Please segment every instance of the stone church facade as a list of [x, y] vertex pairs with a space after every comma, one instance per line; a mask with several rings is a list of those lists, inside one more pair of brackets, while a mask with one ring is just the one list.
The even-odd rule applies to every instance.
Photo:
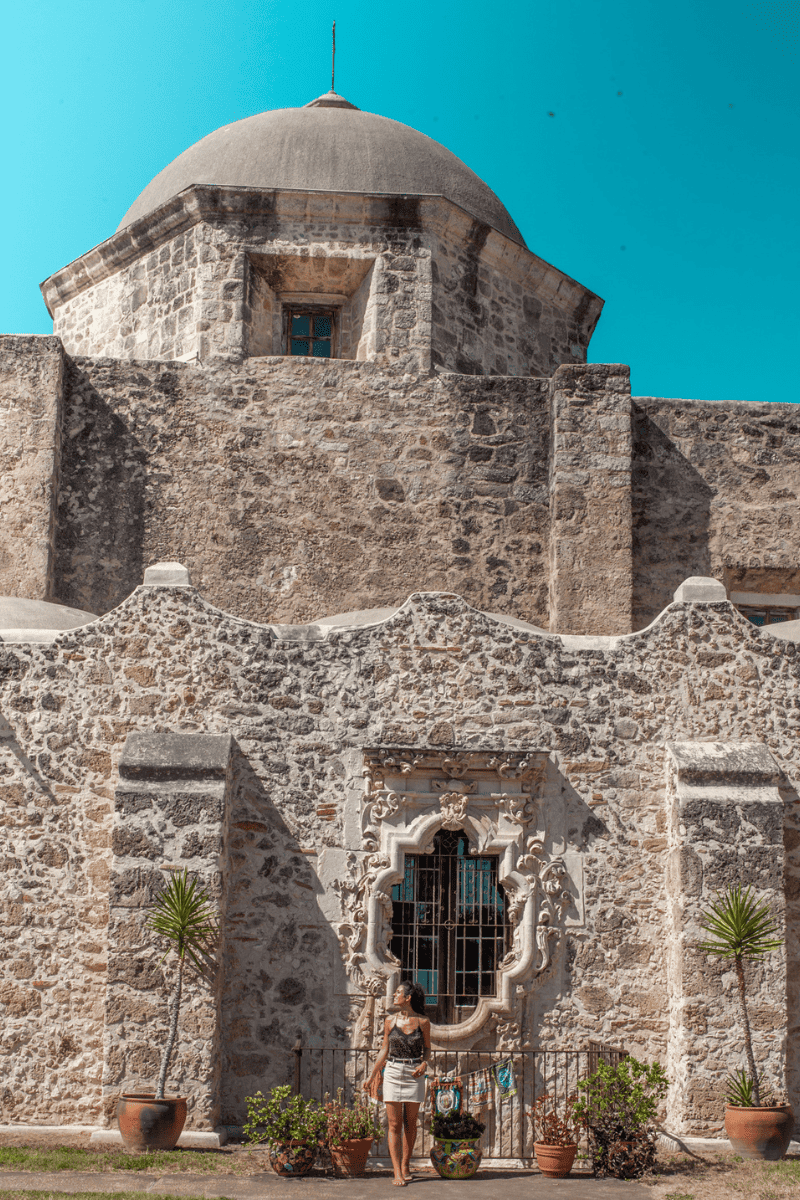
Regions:
[[[0, 339], [0, 774], [3, 935], [2, 1121], [108, 1121], [118, 1093], [152, 1083], [165, 1016], [159, 955], [144, 929], [147, 905], [170, 870], [185, 866], [201, 875], [220, 910], [221, 940], [216, 979], [189, 995], [173, 1076], [198, 1130], [242, 1122], [245, 1095], [285, 1079], [290, 1045], [373, 1047], [399, 974], [415, 969], [429, 991], [435, 1046], [466, 1052], [612, 1043], [663, 1062], [672, 1080], [666, 1126], [678, 1134], [720, 1129], [722, 1081], [740, 1057], [732, 976], [697, 950], [700, 912], [725, 883], [752, 883], [769, 902], [787, 943], [749, 976], [757, 1055], [767, 1078], [799, 1103], [800, 661], [800, 417], [795, 406], [631, 397], [628, 368], [585, 362], [602, 301], [530, 252], [498, 197], [441, 145], [330, 94], [303, 108], [265, 113], [219, 130], [184, 153], [145, 189], [113, 236], [42, 284], [55, 335]], [[424, 872], [447, 871], [456, 859], [461, 901], [420, 930], [415, 923]], [[439, 953], [455, 925], [469, 943], [479, 923], [481, 961]], [[483, 917], [459, 917], [468, 891], [483, 896]]]

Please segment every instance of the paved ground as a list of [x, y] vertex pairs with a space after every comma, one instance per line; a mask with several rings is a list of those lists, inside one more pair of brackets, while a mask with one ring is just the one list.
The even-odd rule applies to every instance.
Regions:
[[561, 1200], [645, 1200], [650, 1194], [649, 1189], [637, 1183], [595, 1179], [586, 1175], [575, 1175], [559, 1180], [546, 1179], [537, 1173], [525, 1170], [503, 1171], [487, 1169], [471, 1180], [445, 1181], [430, 1172], [417, 1174], [407, 1190], [394, 1189], [390, 1172], [373, 1172], [360, 1179], [339, 1179], [318, 1175], [292, 1180], [278, 1177], [274, 1172], [245, 1177], [174, 1174], [92, 1173], [61, 1171], [52, 1173], [0, 1172], [0, 1191], [50, 1191], [62, 1193], [147, 1191], [151, 1193], [235, 1200], [379, 1200], [391, 1196], [411, 1196], [412, 1191], [422, 1200], [457, 1200], [462, 1187], [470, 1190], [476, 1200], [541, 1200], [553, 1196]]

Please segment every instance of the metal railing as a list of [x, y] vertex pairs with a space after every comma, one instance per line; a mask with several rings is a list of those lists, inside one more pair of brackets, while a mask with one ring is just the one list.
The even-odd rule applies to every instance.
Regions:
[[[582, 1050], [540, 1049], [504, 1052], [432, 1051], [429, 1057], [429, 1085], [431, 1076], [450, 1077], [457, 1075], [462, 1078], [462, 1106], [487, 1124], [482, 1139], [483, 1155], [488, 1159], [525, 1162], [533, 1159], [533, 1132], [528, 1114], [532, 1103], [547, 1094], [559, 1103], [577, 1091], [578, 1081], [591, 1075], [602, 1061], [614, 1066], [625, 1056], [625, 1050], [591, 1041]], [[377, 1050], [303, 1046], [298, 1042], [293, 1048], [293, 1090], [308, 1098], [323, 1100], [326, 1094], [333, 1097], [341, 1087], [345, 1101], [351, 1102], [369, 1075], [379, 1054]], [[467, 1076], [502, 1062], [511, 1063], [517, 1093], [500, 1098], [495, 1087], [490, 1090], [491, 1105], [479, 1112], [469, 1105]], [[431, 1147], [430, 1122], [430, 1085], [420, 1112], [420, 1126], [414, 1153], [415, 1158], [428, 1156]], [[384, 1126], [384, 1138], [372, 1145], [372, 1157], [384, 1158], [389, 1155], [385, 1132], [385, 1111], [381, 1105], [379, 1110]]]

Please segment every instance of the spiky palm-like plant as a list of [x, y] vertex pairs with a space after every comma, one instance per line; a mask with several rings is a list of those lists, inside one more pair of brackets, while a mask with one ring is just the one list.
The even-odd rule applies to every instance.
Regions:
[[171, 943], [164, 956], [164, 960], [173, 949], [178, 957], [176, 981], [169, 1001], [169, 1030], [162, 1057], [155, 1099], [163, 1099], [168, 1068], [176, 1040], [184, 974], [187, 965], [202, 977], [207, 977], [213, 962], [213, 952], [217, 944], [218, 927], [212, 903], [207, 893], [199, 887], [197, 876], [190, 878], [186, 869], [180, 874], [175, 874], [153, 903], [148, 927]]
[[705, 932], [711, 935], [707, 941], [700, 943], [700, 950], [734, 962], [737, 980], [747, 1062], [752, 1082], [753, 1107], [761, 1107], [759, 1079], [755, 1064], [746, 999], [744, 963], [762, 958], [783, 944], [783, 940], [775, 936], [778, 930], [765, 901], [758, 902], [751, 888], [737, 885], [725, 889], [724, 893], [717, 893], [716, 900], [702, 916], [700, 923]]

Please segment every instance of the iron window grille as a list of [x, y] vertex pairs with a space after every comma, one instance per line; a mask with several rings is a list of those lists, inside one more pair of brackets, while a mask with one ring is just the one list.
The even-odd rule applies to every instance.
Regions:
[[741, 614], [749, 621], [757, 626], [764, 626], [798, 619], [798, 609], [794, 607], [766, 605], [762, 606], [738, 605]]
[[510, 946], [511, 936], [505, 895], [497, 880], [498, 857], [470, 855], [466, 832], [441, 830], [435, 837], [432, 854], [406, 855], [404, 879], [392, 889], [393, 911], [391, 950], [401, 963], [405, 974], [415, 979], [425, 990], [427, 1014], [435, 1024], [453, 1024], [468, 1019], [482, 997], [495, 997], [497, 967]]
[[335, 356], [334, 343], [335, 325], [333, 311], [310, 308], [286, 310], [286, 353], [292, 356], [303, 356], [319, 358], [331, 358]]

